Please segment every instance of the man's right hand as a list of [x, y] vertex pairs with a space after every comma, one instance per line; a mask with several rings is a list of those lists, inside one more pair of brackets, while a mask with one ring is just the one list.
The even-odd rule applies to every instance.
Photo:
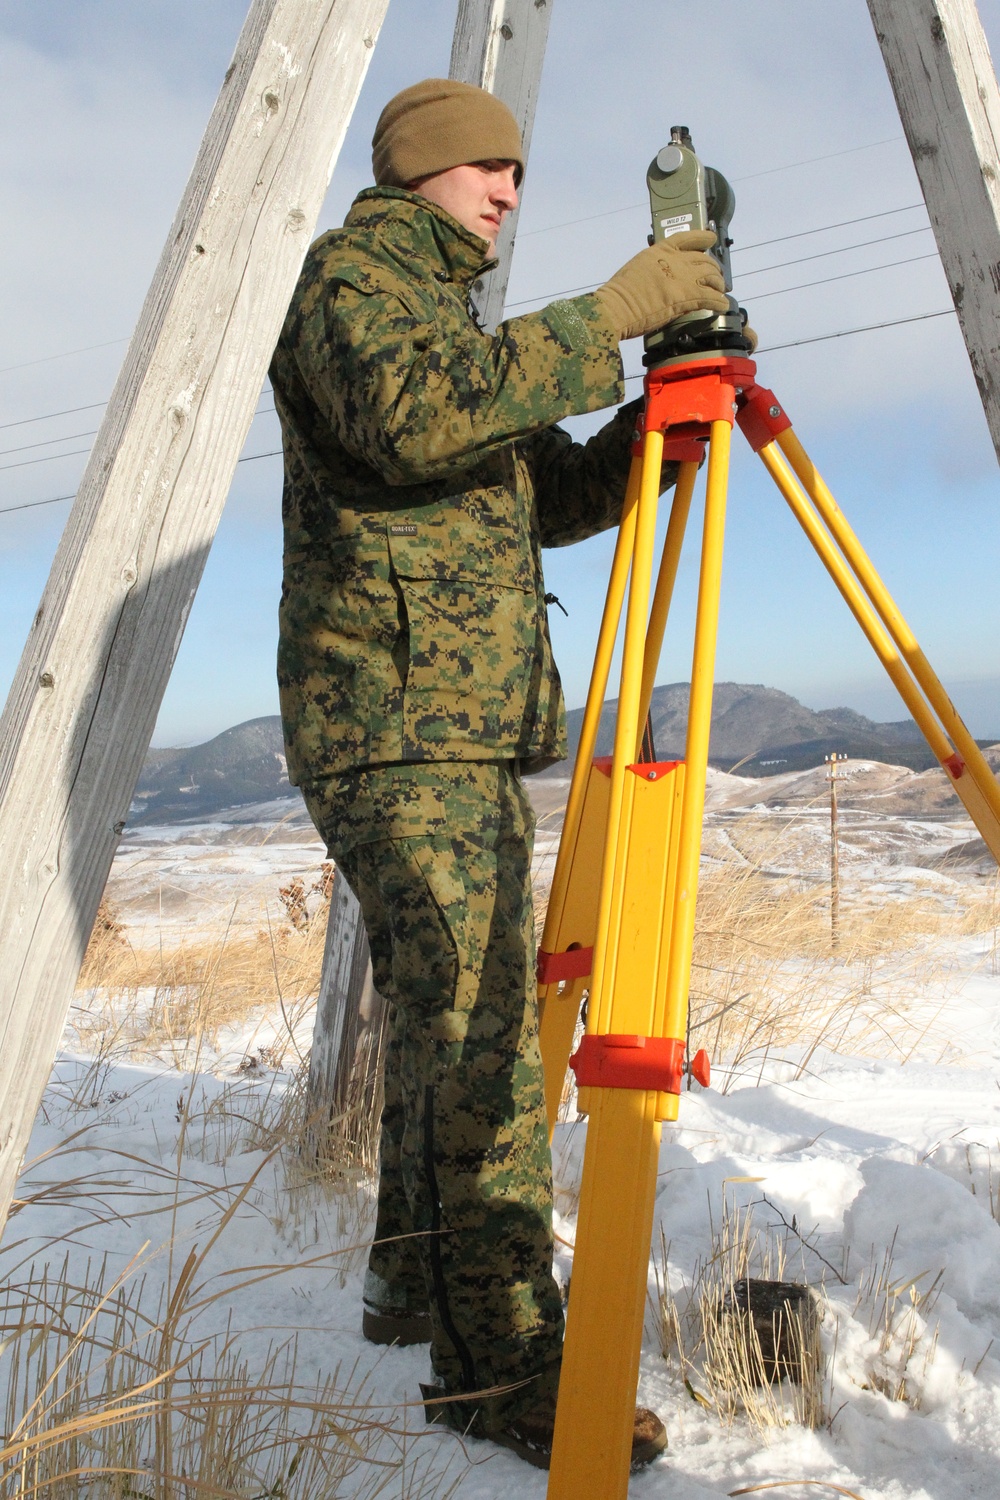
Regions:
[[724, 313], [730, 310], [722, 271], [717, 261], [704, 253], [717, 242], [712, 231], [690, 231], [677, 234], [639, 252], [596, 292], [621, 341], [658, 330], [681, 314], [701, 309]]

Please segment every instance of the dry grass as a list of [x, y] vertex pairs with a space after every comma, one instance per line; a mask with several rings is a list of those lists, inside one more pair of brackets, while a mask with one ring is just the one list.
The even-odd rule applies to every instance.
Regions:
[[404, 1413], [379, 1408], [357, 1370], [336, 1370], [324, 1381], [300, 1377], [297, 1337], [270, 1343], [252, 1362], [240, 1352], [240, 1339], [230, 1330], [199, 1337], [198, 1316], [220, 1299], [228, 1302], [244, 1285], [291, 1270], [283, 1265], [231, 1271], [217, 1287], [203, 1275], [206, 1257], [231, 1215], [233, 1204], [200, 1254], [194, 1247], [163, 1283], [149, 1255], [138, 1255], [122, 1273], [112, 1276], [105, 1261], [89, 1265], [77, 1280], [68, 1261], [4, 1283], [0, 1298], [6, 1392], [5, 1436], [0, 1442], [0, 1496], [100, 1497], [115, 1500], [175, 1500], [184, 1497], [231, 1497], [235, 1500], [310, 1500], [347, 1494], [368, 1500], [383, 1494], [444, 1499], [453, 1489], [427, 1452], [415, 1459]]
[[[818, 1050], [885, 1057], [904, 1063], [929, 1043], [947, 1003], [952, 962], [949, 940], [989, 933], [991, 971], [1000, 973], [1000, 884], [947, 883], [924, 894], [870, 896], [868, 885], [845, 876], [841, 897], [838, 947], [831, 950], [829, 882], [816, 878], [816, 829], [799, 820], [754, 814], [706, 831], [706, 844], [722, 849], [723, 855], [704, 861], [700, 877], [690, 995], [689, 1036], [691, 1053], [705, 1047], [715, 1064], [714, 1086], [724, 1091], [740, 1080], [757, 1080], [768, 1063], [788, 1061], [794, 1077], [809, 1069]], [[536, 924], [540, 933], [547, 899], [548, 871], [536, 881]], [[567, 1115], [572, 1116], [575, 1090], [569, 1082]]]
[[662, 1237], [654, 1263], [657, 1296], [651, 1302], [654, 1329], [663, 1357], [677, 1366], [690, 1396], [729, 1425], [741, 1414], [765, 1437], [774, 1429], [797, 1423], [814, 1429], [824, 1420], [823, 1365], [816, 1320], [786, 1314], [775, 1330], [786, 1363], [801, 1373], [798, 1381], [784, 1380], [765, 1358], [753, 1323], [729, 1315], [736, 1289], [750, 1280], [788, 1281], [795, 1275], [805, 1285], [804, 1250], [810, 1247], [799, 1234], [756, 1226], [753, 1205], [737, 1205], [724, 1188], [720, 1223], [712, 1228], [710, 1253], [696, 1264], [690, 1279], [677, 1291], [672, 1290], [668, 1265], [669, 1247]]
[[[243, 1500], [326, 1500], [336, 1496], [447, 1500], [458, 1483], [446, 1463], [460, 1454], [415, 1442], [424, 1414], [377, 1405], [373, 1389], [354, 1367], [316, 1376], [315, 1349], [307, 1361], [298, 1334], [270, 1336], [259, 1324], [271, 1288], [289, 1276], [300, 1287], [318, 1274], [322, 1284], [342, 1279], [366, 1251], [364, 1217], [349, 1194], [333, 1192], [339, 1223], [298, 1224], [310, 1212], [303, 1186], [319, 1187], [315, 1170], [305, 1174], [300, 1157], [302, 1092], [241, 1080], [207, 1100], [197, 1078], [186, 1080], [177, 1102], [177, 1141], [164, 1160], [101, 1141], [101, 1170], [71, 1173], [79, 1155], [87, 1156], [89, 1127], [81, 1126], [30, 1167], [14, 1210], [15, 1227], [28, 1207], [60, 1209], [62, 1232], [50, 1242], [6, 1236], [0, 1263], [0, 1399], [7, 1407], [0, 1447], [0, 1500], [37, 1495], [69, 1500], [195, 1500], [215, 1496]], [[127, 1265], [112, 1272], [108, 1256], [93, 1262], [69, 1247], [97, 1227], [118, 1222], [134, 1231], [148, 1222], [151, 1237]], [[257, 1238], [247, 1215], [259, 1215], [267, 1235], [308, 1242], [310, 1252], [246, 1265], [224, 1243], [233, 1233], [249, 1248]], [[250, 1333], [236, 1331], [233, 1317], [251, 1292], [256, 1298]], [[203, 1181], [196, 1162], [206, 1158], [226, 1166]], [[49, 1112], [72, 1108], [72, 1098], [51, 1097]]]
[[318, 994], [332, 877], [331, 867], [325, 864], [309, 890], [300, 879], [278, 889], [285, 916], [279, 923], [269, 923], [250, 937], [234, 929], [232, 921], [216, 936], [184, 939], [172, 946], [137, 947], [130, 943], [116, 913], [105, 899], [101, 905], [78, 982], [78, 1003], [73, 1018], [80, 1044], [108, 1055], [133, 1056], [164, 1053], [180, 1068], [191, 1067], [196, 1049], [207, 1045], [217, 1050], [225, 1028], [243, 1026], [251, 1017], [280, 1014], [283, 1024], [279, 1043], [269, 1034], [258, 1046], [248, 1045], [245, 1066], [247, 1073], [283, 1066], [293, 1048], [296, 1029]]
[[893, 1402], [902, 1402], [917, 1410], [921, 1408], [925, 1376], [937, 1353], [938, 1329], [932, 1319], [940, 1292], [944, 1273], [925, 1273], [914, 1278], [897, 1277], [893, 1270], [894, 1248], [893, 1243], [880, 1255], [873, 1249], [868, 1267], [861, 1276], [853, 1316], [867, 1326], [869, 1345], [863, 1388], [875, 1390]]
[[[794, 823], [775, 828], [765, 818], [741, 820], [734, 840], [747, 863], [729, 863], [703, 872], [699, 889], [690, 1001], [691, 1050], [704, 1046], [727, 1071], [717, 1082], [723, 1087], [757, 1072], [766, 1060], [788, 1054], [797, 1075], [808, 1068], [818, 1049], [908, 1060], [926, 1039], [946, 1002], [950, 964], [948, 940], [989, 932], [996, 938], [1000, 916], [996, 887], [952, 889], [944, 899], [936, 894], [869, 898], [863, 887], [842, 898], [838, 948], [832, 952], [828, 887], [793, 875], [772, 873], [783, 861], [783, 846], [800, 832]], [[939, 998], [930, 1011], [923, 998], [934, 986]]]

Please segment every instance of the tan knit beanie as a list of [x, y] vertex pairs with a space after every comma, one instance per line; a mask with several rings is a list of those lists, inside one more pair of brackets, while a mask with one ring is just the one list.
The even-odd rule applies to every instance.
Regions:
[[523, 170], [522, 144], [516, 120], [505, 104], [487, 91], [455, 80], [431, 78], [403, 90], [388, 102], [379, 117], [372, 143], [375, 183], [381, 186], [402, 186], [452, 167], [478, 161], [501, 160], [517, 162], [519, 181]]

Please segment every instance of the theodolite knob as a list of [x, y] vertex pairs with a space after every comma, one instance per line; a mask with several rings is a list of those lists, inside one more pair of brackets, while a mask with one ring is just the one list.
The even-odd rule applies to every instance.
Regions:
[[660, 171], [668, 175], [677, 171], [683, 163], [684, 159], [683, 150], [677, 145], [672, 144], [662, 147], [656, 158], [656, 164]]

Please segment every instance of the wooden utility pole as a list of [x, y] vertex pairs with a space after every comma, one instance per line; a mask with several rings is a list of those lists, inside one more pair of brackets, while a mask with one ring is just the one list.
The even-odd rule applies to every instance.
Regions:
[[[367, 942], [358, 904], [344, 882], [338, 880], [329, 918], [307, 1090], [307, 1112], [313, 1123], [310, 1142], [323, 1153], [323, 1120], [338, 1134], [352, 1119], [356, 1101], [365, 1098], [374, 1108], [379, 1096], [379, 1069], [384, 1050], [388, 1011], [373, 988]], [[449, 76], [487, 89], [507, 103], [518, 121], [527, 162], [551, 12], [551, 0], [459, 0]], [[501, 321], [512, 256], [517, 212], [505, 221], [497, 245], [498, 267], [473, 288], [483, 326], [491, 330]]]
[[64, 1024], [72, 991], [185, 623], [282, 322], [389, 0], [254, 0], [128, 350], [36, 615], [0, 726], [0, 1222], [6, 1212]]
[[995, 447], [1000, 458], [1000, 92], [975, 0], [867, 0], [920, 182]]
[[[459, 0], [450, 67], [450, 77], [481, 86], [506, 102], [520, 127], [524, 159], [527, 164], [551, 14], [551, 0]], [[502, 225], [496, 248], [497, 267], [476, 286], [476, 303], [484, 327], [492, 331], [502, 319], [519, 213], [517, 209]]]

